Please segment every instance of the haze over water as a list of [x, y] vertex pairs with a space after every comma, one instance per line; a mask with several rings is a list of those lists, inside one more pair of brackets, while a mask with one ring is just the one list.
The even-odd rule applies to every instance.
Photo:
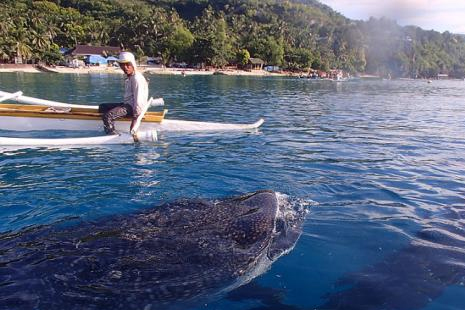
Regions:
[[[200, 309], [304, 309], [322, 307], [337, 309], [402, 309], [461, 309], [465, 309], [465, 231], [465, 142], [465, 81], [400, 81], [314, 82], [304, 79], [209, 76], [205, 77], [149, 76], [151, 96], [164, 98], [169, 111], [167, 118], [213, 121], [251, 123], [264, 116], [266, 122], [257, 133], [162, 133], [156, 145], [119, 146], [67, 149], [3, 149], [0, 155], [0, 232], [15, 231], [33, 225], [50, 224], [76, 216], [85, 220], [136, 211], [183, 197], [219, 198], [262, 189], [271, 189], [311, 204], [302, 236], [293, 251], [276, 262], [268, 272], [253, 281], [247, 290], [239, 290]], [[121, 98], [123, 75], [106, 75], [0, 74], [0, 89], [6, 91], [22, 90], [26, 95], [66, 102], [89, 104], [112, 102]], [[19, 133], [0, 131], [1, 136], [37, 135], [39, 133]], [[64, 133], [45, 133], [53, 137]]]

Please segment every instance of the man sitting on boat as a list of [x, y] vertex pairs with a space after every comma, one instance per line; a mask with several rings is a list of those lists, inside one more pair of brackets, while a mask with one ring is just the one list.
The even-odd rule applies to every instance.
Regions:
[[114, 122], [116, 119], [127, 116], [133, 118], [129, 130], [134, 137], [136, 133], [135, 125], [139, 116], [142, 112], [147, 104], [148, 96], [148, 84], [142, 73], [138, 72], [134, 55], [129, 52], [121, 52], [117, 61], [127, 77], [125, 81], [125, 86], [124, 99], [123, 103], [112, 103], [99, 105], [99, 112], [102, 113], [102, 118], [106, 134], [116, 134]]

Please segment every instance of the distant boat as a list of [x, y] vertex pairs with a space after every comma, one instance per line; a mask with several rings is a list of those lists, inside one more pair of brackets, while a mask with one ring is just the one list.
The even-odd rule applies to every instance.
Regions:
[[44, 72], [53, 73], [59, 73], [59, 71], [52, 68], [48, 67], [44, 65], [39, 64], [35, 67], [39, 70]]
[[363, 74], [364, 75], [360, 75], [360, 78], [364, 80], [382, 80], [382, 77], [381, 77], [377, 75]]
[[330, 81], [335, 82], [344, 82], [349, 81], [349, 78], [338, 77], [336, 78], [330, 79]]

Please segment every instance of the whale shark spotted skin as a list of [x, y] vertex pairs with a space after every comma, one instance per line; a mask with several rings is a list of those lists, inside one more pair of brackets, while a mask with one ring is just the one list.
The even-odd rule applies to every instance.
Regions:
[[260, 191], [238, 197], [216, 201], [184, 199], [139, 213], [65, 227], [57, 225], [40, 227], [0, 235], [0, 306], [9, 309], [154, 309], [181, 302], [192, 302], [204, 296], [225, 292], [246, 283], [264, 271], [278, 258], [292, 249], [300, 235], [305, 213], [303, 209], [277, 199], [276, 193], [269, 191]]
[[[437, 227], [433, 227], [419, 231], [414, 241], [408, 246], [397, 251], [380, 262], [367, 266], [358, 272], [347, 275], [340, 279], [337, 284], [341, 285], [350, 286], [350, 288], [326, 295], [327, 301], [324, 305], [313, 308], [317, 309], [366, 310], [409, 310], [422, 309], [432, 303], [443, 294], [446, 289], [455, 285], [463, 288], [465, 281], [465, 236], [463, 226], [458, 220], [456, 225]], [[463, 299], [461, 309], [465, 306]], [[445, 306], [440, 309], [450, 309]]]

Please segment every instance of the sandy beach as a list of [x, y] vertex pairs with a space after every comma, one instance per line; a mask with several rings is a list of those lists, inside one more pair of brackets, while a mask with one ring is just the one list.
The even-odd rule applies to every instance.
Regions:
[[[247, 71], [243, 70], [227, 69], [206, 70], [196, 69], [166, 68], [145, 66], [141, 66], [138, 68], [142, 73], [168, 75], [182, 75], [186, 76], [197, 75], [217, 75], [240, 76], [290, 76], [290, 73], [273, 73], [262, 70], [255, 70]], [[0, 64], [0, 73], [7, 72], [43, 73], [48, 71], [56, 73], [77, 74], [124, 74], [118, 67], [98, 66], [72, 68], [63, 66], [51, 67], [43, 67], [40, 69], [35, 65], [24, 65]]]

